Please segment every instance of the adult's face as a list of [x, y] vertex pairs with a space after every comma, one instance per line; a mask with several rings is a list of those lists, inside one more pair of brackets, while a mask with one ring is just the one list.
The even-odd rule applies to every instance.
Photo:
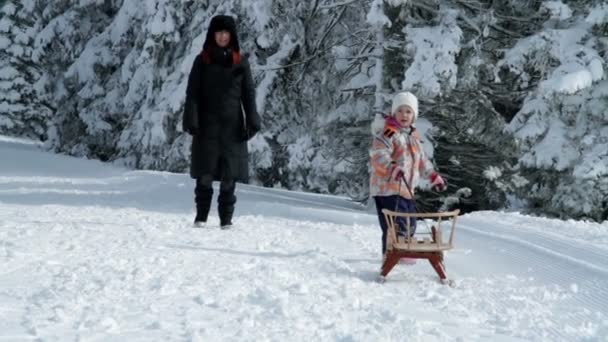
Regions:
[[222, 48], [224, 48], [228, 46], [229, 45], [231, 36], [230, 37], [230, 32], [226, 30], [219, 30], [221, 31], [216, 31], [214, 34], [215, 41], [218, 46]]

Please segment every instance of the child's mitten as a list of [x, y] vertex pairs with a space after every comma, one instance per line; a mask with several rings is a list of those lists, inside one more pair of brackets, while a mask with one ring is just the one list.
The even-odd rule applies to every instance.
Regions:
[[439, 192], [443, 192], [447, 190], [447, 181], [444, 180], [437, 172], [433, 172], [430, 177], [431, 185], [433, 190]]

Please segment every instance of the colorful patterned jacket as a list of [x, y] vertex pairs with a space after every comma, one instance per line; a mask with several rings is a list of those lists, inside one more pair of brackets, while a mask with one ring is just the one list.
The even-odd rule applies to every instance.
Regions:
[[[415, 189], [419, 182], [420, 176], [428, 178], [433, 174], [434, 169], [423, 150], [418, 132], [413, 128], [400, 128], [392, 117], [388, 117], [383, 129], [374, 131], [374, 137], [370, 151], [371, 163], [370, 196], [387, 196], [399, 194], [406, 198], [411, 199]], [[396, 166], [401, 166], [408, 185], [401, 179], [394, 179], [392, 173]], [[407, 186], [411, 187], [411, 194]]]

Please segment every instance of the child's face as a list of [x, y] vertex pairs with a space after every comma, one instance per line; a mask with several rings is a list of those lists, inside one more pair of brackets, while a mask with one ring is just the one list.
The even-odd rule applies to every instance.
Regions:
[[410, 107], [406, 105], [403, 105], [398, 107], [396, 112], [395, 113], [395, 118], [399, 123], [402, 127], [409, 127], [412, 125], [414, 117], [414, 113], [411, 107]]

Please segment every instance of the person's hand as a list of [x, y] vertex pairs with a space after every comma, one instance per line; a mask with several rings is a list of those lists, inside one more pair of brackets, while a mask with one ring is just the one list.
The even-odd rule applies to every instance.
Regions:
[[199, 133], [198, 116], [198, 106], [196, 102], [187, 98], [184, 108], [184, 112], [183, 121], [182, 125], [183, 131], [193, 136], [197, 135]]
[[403, 168], [400, 166], [396, 166], [398, 165], [394, 166], [392, 171], [391, 174], [391, 179], [393, 179], [397, 181], [401, 180], [404, 176], [405, 173]]
[[431, 184], [432, 189], [437, 192], [443, 192], [447, 190], [447, 181], [442, 178], [437, 172], [432, 173], [432, 174], [430, 178]]
[[243, 141], [248, 141], [254, 137], [258, 132], [259, 131], [253, 128], [246, 128], [244, 131], [243, 137]]
[[387, 123], [384, 128], [383, 134], [387, 137], [391, 138], [394, 134], [398, 133], [400, 129], [399, 128], [395, 123]]

